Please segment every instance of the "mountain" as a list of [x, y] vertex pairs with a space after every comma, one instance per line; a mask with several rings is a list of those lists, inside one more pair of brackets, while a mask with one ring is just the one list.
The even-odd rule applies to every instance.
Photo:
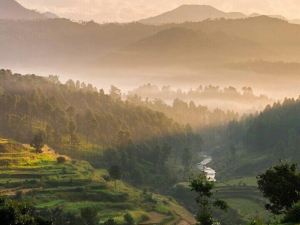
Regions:
[[52, 18], [58, 17], [55, 14], [47, 12], [47, 13], [42, 14], [33, 10], [30, 10], [24, 7], [16, 1], [14, 0], [1, 0], [0, 3], [0, 19], [17, 20], [34, 20]]
[[222, 18], [231, 19], [244, 18], [247, 16], [243, 14], [238, 12], [224, 12], [217, 9], [211, 6], [205, 5], [183, 5], [173, 10], [154, 17], [144, 19], [139, 21], [140, 22], [146, 24], [158, 25], [163, 24], [177, 23], [194, 22], [198, 22], [209, 19], [217, 19]]
[[224, 32], [220, 32], [216, 31], [211, 33], [203, 32], [200, 30], [195, 30], [190, 28], [180, 27], [173, 27], [159, 32], [154, 35], [141, 40], [133, 45], [132, 48], [133, 51], [138, 51], [141, 53], [146, 53], [149, 51], [157, 53], [160, 55], [171, 53], [172, 54], [176, 53], [185, 54], [181, 56], [187, 57], [186, 55], [194, 54], [199, 56], [205, 54], [206, 58], [210, 56], [206, 54], [216, 53], [219, 51], [223, 51], [224, 56], [228, 53], [223, 50], [230, 49], [230, 53], [232, 56], [235, 52], [233, 48], [234, 46], [246, 49], [250, 48], [254, 49], [256, 47], [256, 44], [246, 39], [241, 38], [229, 35]]
[[[115, 24], [78, 23], [65, 19], [40, 20], [36, 21], [28, 20], [19, 21], [13, 20], [0, 20], [0, 51], [7, 53], [0, 55], [1, 68], [12, 68], [23, 71], [33, 71], [45, 74], [76, 74], [84, 76], [88, 74], [88, 79], [107, 79], [105, 70], [115, 71], [114, 78], [119, 80], [119, 75], [124, 75], [124, 68], [132, 71], [128, 75], [135, 79], [135, 75], [139, 74], [138, 79], [141, 79], [139, 68], [144, 74], [149, 72], [150, 76], [154, 77], [153, 70], [165, 68], [173, 72], [175, 68], [195, 70], [204, 69], [211, 70], [228, 68], [227, 64], [260, 60], [272, 62], [280, 61], [287, 62], [300, 62], [299, 52], [300, 48], [300, 26], [278, 19], [265, 16], [228, 20], [208, 20], [200, 22], [194, 22], [179, 24], [169, 24], [157, 26], [139, 23]], [[236, 79], [246, 79], [246, 76], [240, 76]], [[248, 73], [249, 69], [242, 69], [240, 70]], [[166, 75], [163, 79], [169, 79]], [[263, 79], [260, 75], [257, 79]], [[149, 68], [146, 73], [145, 67]]]
[[281, 15], [266, 15], [257, 13], [253, 13], [249, 15], [249, 17], [253, 17], [266, 16], [272, 18], [274, 18], [282, 20], [287, 21], [288, 19]]

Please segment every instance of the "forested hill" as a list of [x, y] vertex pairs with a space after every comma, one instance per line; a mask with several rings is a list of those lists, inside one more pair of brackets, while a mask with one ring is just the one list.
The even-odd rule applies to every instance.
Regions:
[[282, 104], [276, 103], [272, 106], [268, 106], [264, 111], [255, 118], [249, 121], [249, 126], [246, 130], [246, 134], [244, 142], [248, 145], [249, 150], [268, 153], [269, 154], [275, 155], [283, 159], [291, 159], [300, 161], [300, 154], [299, 150], [300, 138], [300, 98], [296, 99], [285, 99]]
[[296, 99], [286, 99], [281, 103], [276, 103], [271, 106], [267, 106], [264, 111], [257, 115], [254, 115], [238, 123], [234, 122], [229, 125], [224, 136], [224, 144], [216, 154], [219, 154], [224, 157], [223, 162], [231, 162], [229, 167], [223, 172], [230, 176], [251, 175], [257, 175], [273, 164], [281, 160], [286, 160], [298, 163], [300, 162], [300, 153], [299, 149], [300, 143], [300, 98]]
[[103, 90], [98, 90], [90, 84], [75, 82], [70, 80], [63, 85], [56, 76], [51, 76], [47, 78], [34, 75], [29, 75], [23, 76], [7, 70], [0, 70], [0, 132], [2, 136], [13, 138], [28, 143], [36, 131], [41, 130], [45, 132], [47, 143], [57, 145], [61, 143], [69, 143], [73, 144], [79, 141], [87, 143], [92, 143], [105, 147], [118, 145], [121, 140], [120, 136], [126, 138], [135, 142], [147, 140], [157, 137], [167, 137], [185, 130], [161, 113], [153, 111], [144, 107], [135, 106], [127, 102], [123, 102], [117, 89], [112, 89], [110, 95], [106, 95]]

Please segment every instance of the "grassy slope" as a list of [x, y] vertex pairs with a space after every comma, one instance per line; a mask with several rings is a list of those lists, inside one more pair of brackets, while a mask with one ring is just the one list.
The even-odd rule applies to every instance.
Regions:
[[[263, 218], [267, 219], [270, 215], [264, 208], [265, 200], [262, 196], [257, 188], [256, 179], [255, 177], [247, 177], [243, 178], [236, 179], [223, 181], [224, 182], [217, 181], [215, 185], [216, 197], [226, 201], [230, 207], [236, 211], [240, 215], [242, 219], [246, 221], [250, 221], [256, 217]], [[182, 183], [180, 184], [188, 194], [182, 198], [188, 198], [192, 200], [195, 197], [189, 194], [189, 188], [187, 183]]]
[[256, 177], [245, 177], [243, 178], [228, 180], [224, 182], [218, 182], [216, 186], [217, 188], [217, 196], [225, 200], [229, 205], [231, 207], [236, 210], [242, 217], [248, 221], [256, 217], [268, 218], [270, 215], [264, 208], [265, 200], [257, 188]]
[[67, 162], [59, 164], [57, 160], [58, 155], [52, 150], [45, 146], [43, 154], [36, 154], [31, 147], [8, 140], [0, 139], [0, 195], [14, 195], [22, 193], [22, 199], [31, 199], [38, 208], [50, 208], [61, 207], [66, 211], [76, 214], [79, 214], [81, 208], [92, 207], [98, 210], [99, 220], [104, 220], [112, 217], [121, 222], [123, 216], [126, 212], [130, 212], [137, 222], [149, 222], [153, 221], [166, 224], [178, 222], [183, 220], [193, 224], [194, 220], [192, 215], [179, 205], [172, 199], [160, 195], [147, 193], [147, 197], [143, 192], [120, 181], [119, 180], [116, 191], [113, 182], [103, 179], [108, 173], [104, 170], [96, 170], [88, 163], [84, 161], [76, 161], [66, 157]]

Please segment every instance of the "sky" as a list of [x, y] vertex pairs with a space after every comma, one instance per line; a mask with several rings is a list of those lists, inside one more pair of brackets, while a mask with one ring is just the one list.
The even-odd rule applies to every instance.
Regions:
[[82, 20], [86, 21], [93, 20], [100, 23], [111, 22], [126, 22], [135, 21], [162, 13], [173, 9], [183, 4], [202, 4], [211, 5], [221, 10], [228, 11], [239, 11], [247, 14], [256, 13], [274, 15], [282, 15], [290, 19], [300, 19], [300, 0], [16, 0], [20, 3], [28, 8], [34, 9], [43, 12], [50, 11], [62, 17], [69, 18], [75, 20]]

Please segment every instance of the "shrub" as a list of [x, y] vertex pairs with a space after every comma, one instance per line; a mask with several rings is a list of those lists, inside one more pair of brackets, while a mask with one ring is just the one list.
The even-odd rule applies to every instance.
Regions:
[[130, 215], [132, 214], [126, 213], [124, 216], [124, 225], [134, 225], [135, 223], [135, 222], [132, 216]]
[[58, 156], [60, 157], [57, 157], [57, 162], [61, 164], [65, 163], [66, 162], [66, 158], [62, 156]]
[[299, 223], [300, 221], [300, 202], [299, 202], [295, 204], [287, 213], [284, 218], [284, 222], [289, 223]]
[[113, 219], [109, 219], [102, 224], [104, 225], [117, 225], [116, 221]]
[[108, 182], [111, 181], [111, 177], [108, 175], [104, 175], [102, 176], [104, 180]]

